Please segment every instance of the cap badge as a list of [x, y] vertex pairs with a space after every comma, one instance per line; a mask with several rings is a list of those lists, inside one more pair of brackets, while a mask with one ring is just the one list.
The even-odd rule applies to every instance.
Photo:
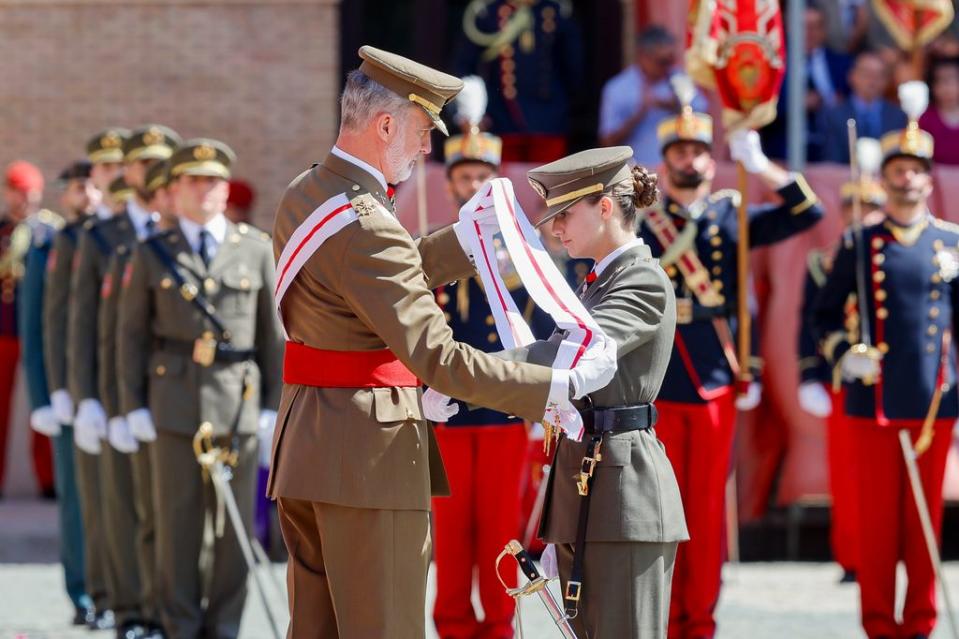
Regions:
[[194, 158], [199, 161], [209, 161], [216, 158], [216, 152], [213, 147], [204, 144], [199, 146], [194, 149], [193, 154]]

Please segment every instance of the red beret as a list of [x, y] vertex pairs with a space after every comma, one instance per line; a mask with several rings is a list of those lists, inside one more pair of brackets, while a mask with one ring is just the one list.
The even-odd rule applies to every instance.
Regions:
[[41, 172], [36, 166], [26, 161], [15, 161], [8, 166], [6, 172], [6, 183], [9, 188], [26, 193], [43, 190], [44, 180]]
[[234, 179], [229, 182], [229, 189], [228, 204], [231, 204], [242, 210], [249, 210], [253, 203], [255, 195], [254, 191], [248, 183], [242, 180]]

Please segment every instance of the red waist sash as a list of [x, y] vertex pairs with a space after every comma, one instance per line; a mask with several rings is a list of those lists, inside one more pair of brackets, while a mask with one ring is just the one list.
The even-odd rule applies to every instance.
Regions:
[[320, 387], [347, 388], [396, 387], [415, 387], [420, 385], [419, 379], [388, 349], [368, 351], [341, 351], [318, 349], [299, 343], [286, 341], [283, 377], [284, 383]]

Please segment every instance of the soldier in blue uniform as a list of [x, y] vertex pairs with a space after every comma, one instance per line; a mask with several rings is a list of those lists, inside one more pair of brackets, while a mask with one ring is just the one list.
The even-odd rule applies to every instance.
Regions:
[[468, 5], [464, 17], [464, 38], [457, 54], [456, 70], [461, 75], [479, 74], [484, 80], [490, 96], [488, 115], [491, 122], [490, 129], [503, 139], [502, 157], [504, 161], [550, 162], [566, 153], [571, 97], [581, 87], [584, 75], [581, 36], [577, 24], [570, 15], [572, 6], [567, 0], [475, 0]]
[[[906, 129], [883, 136], [882, 184], [888, 196], [883, 223], [864, 228], [860, 262], [855, 246], [841, 246], [832, 270], [815, 304], [815, 327], [825, 358], [847, 382], [845, 408], [857, 459], [858, 541], [864, 560], [857, 565], [863, 628], [871, 639], [883, 637], [924, 638], [931, 636], [937, 617], [934, 572], [909, 483], [898, 433], [905, 428], [917, 449], [919, 474], [937, 538], [941, 532], [943, 506], [942, 492], [945, 464], [959, 407], [956, 388], [956, 358], [951, 339], [959, 313], [958, 261], [959, 227], [936, 219], [927, 207], [932, 188], [931, 163], [934, 139], [912, 119]], [[857, 289], [857, 268], [864, 271], [865, 317], [860, 319], [860, 336], [869, 322], [870, 343], [844, 327], [846, 301]], [[895, 616], [897, 562], [905, 563], [908, 580], [901, 623]]]
[[[683, 498], [691, 540], [679, 549], [673, 581], [670, 618], [671, 637], [711, 637], [715, 632], [714, 610], [718, 600], [723, 549], [724, 491], [731, 458], [735, 418], [736, 346], [737, 271], [736, 250], [739, 234], [737, 215], [740, 193], [730, 190], [710, 192], [716, 164], [712, 156], [712, 119], [685, 106], [680, 115], [660, 123], [658, 134], [664, 157], [663, 185], [664, 195], [659, 205], [643, 214], [639, 233], [674, 283], [677, 305], [677, 330], [672, 354], [657, 404], [661, 416], [656, 430], [673, 465]], [[741, 132], [730, 137], [731, 154], [779, 194], [782, 203], [749, 207], [750, 241], [753, 246], [770, 245], [811, 227], [823, 216], [817, 200], [801, 175], [791, 175], [769, 162], [762, 152], [756, 132]], [[759, 399], [755, 386], [738, 405], [741, 410], [752, 408]]]
[[[513, 600], [505, 594], [495, 572], [495, 558], [520, 529], [520, 485], [528, 448], [527, 428], [522, 419], [484, 408], [473, 410], [461, 403], [458, 412], [435, 430], [449, 478], [451, 497], [433, 499], [437, 595], [433, 615], [439, 636], [455, 638], [512, 638]], [[462, 135], [450, 137], [444, 145], [449, 191], [458, 208], [466, 203], [483, 183], [495, 177], [500, 165], [501, 140], [475, 128]], [[503, 349], [478, 275], [438, 289], [436, 296], [456, 339], [491, 353]], [[550, 319], [535, 307], [516, 275], [505, 278], [517, 306], [523, 312], [535, 335], [543, 338], [554, 328]], [[474, 569], [478, 576], [479, 593], [486, 618], [477, 620], [471, 601]]]

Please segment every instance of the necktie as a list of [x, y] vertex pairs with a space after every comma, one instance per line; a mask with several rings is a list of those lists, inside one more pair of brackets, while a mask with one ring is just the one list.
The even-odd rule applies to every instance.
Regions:
[[211, 243], [211, 238], [209, 232], [204, 229], [200, 231], [198, 252], [205, 266], [209, 268], [210, 262], [209, 250]]

